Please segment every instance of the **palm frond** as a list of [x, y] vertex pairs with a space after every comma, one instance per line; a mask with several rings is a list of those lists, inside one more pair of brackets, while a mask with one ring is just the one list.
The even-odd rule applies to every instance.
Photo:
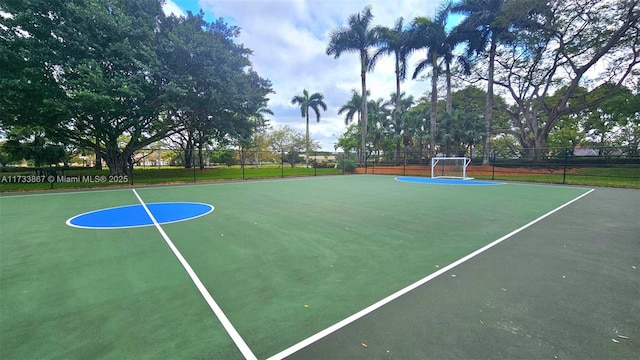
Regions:
[[431, 57], [428, 57], [428, 58], [421, 61], [416, 65], [414, 72], [412, 76], [412, 79], [416, 79], [420, 72], [421, 72], [427, 67], [432, 65]]

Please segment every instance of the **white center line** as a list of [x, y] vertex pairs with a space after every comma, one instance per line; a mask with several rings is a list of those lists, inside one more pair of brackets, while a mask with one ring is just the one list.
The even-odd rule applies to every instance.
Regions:
[[131, 189], [159, 232], [162, 236], [167, 244], [176, 256], [211, 309], [215, 314], [223, 326], [245, 358], [249, 360], [257, 360], [257, 358], [228, 319], [222, 310], [210, 294], [197, 275], [186, 260], [182, 255], [162, 228], [144, 202], [138, 194], [135, 189]]

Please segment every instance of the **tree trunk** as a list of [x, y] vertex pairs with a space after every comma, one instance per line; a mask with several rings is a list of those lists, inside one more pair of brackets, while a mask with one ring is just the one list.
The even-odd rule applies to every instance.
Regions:
[[255, 163], [254, 165], [256, 169], [258, 169], [260, 164], [260, 158], [259, 160], [260, 151], [259, 140], [259, 136], [257, 128], [256, 129], [254, 133], [255, 139], [255, 141], [254, 141], [256, 149], [255, 154]]
[[446, 66], [446, 107], [445, 109], [447, 114], [452, 115], [453, 111], [452, 106], [452, 95], [451, 76], [451, 72], [450, 65], [447, 61]]
[[[396, 126], [401, 125], [401, 104], [400, 81], [400, 68], [399, 59], [396, 53], [395, 69], [396, 79], [396, 94], [394, 115], [394, 122]], [[400, 153], [401, 149], [400, 145], [401, 139], [400, 134], [396, 128], [396, 132], [399, 138], [396, 141], [396, 147], [394, 157], [394, 162], [397, 163], [399, 162]]]
[[102, 154], [101, 155], [104, 160], [109, 168], [110, 175], [115, 176], [130, 176], [131, 164], [133, 152], [127, 149], [122, 150], [115, 148], [110, 148], [106, 149], [101, 149]]
[[361, 103], [362, 111], [361, 123], [362, 137], [362, 141], [361, 148], [362, 150], [360, 164], [365, 166], [366, 158], [366, 147], [367, 125], [368, 120], [367, 107], [366, 80], [366, 67], [367, 67], [365, 54], [361, 54], [361, 70], [362, 104]]
[[431, 102], [430, 125], [430, 146], [429, 153], [432, 158], [435, 156], [435, 142], [437, 127], [437, 83], [438, 79], [437, 60], [437, 53], [433, 52], [432, 56], [433, 60], [432, 79]]
[[94, 168], [97, 170], [102, 170], [103, 167], [102, 162], [102, 158], [99, 152], [101, 150], [97, 149], [94, 149], [95, 153], [95, 164]]
[[184, 164], [185, 168], [190, 168], [194, 165], [192, 165], [193, 161], [193, 154], [194, 150], [192, 144], [188, 144], [188, 146], [184, 148]]
[[95, 153], [95, 169], [100, 170], [102, 170], [102, 159], [100, 155], [100, 150], [98, 137], [96, 135], [95, 140], [96, 147], [93, 149]]
[[522, 112], [524, 119], [524, 123], [527, 125], [521, 125], [518, 140], [522, 148], [525, 150], [527, 159], [533, 161], [537, 161], [541, 159], [542, 152], [547, 145], [549, 134], [544, 126], [542, 130], [537, 126], [540, 119], [539, 118], [536, 111], [524, 111], [526, 108]]
[[528, 160], [535, 161], [539, 160], [540, 159], [541, 149], [538, 148], [534, 145], [530, 145], [532, 146], [527, 149], [527, 154]]
[[496, 40], [492, 37], [489, 54], [488, 75], [485, 116], [485, 141], [483, 153], [483, 165], [489, 164], [490, 158], [490, 143], [492, 132], [492, 115], [494, 95], [493, 93], [496, 47]]
[[306, 168], [309, 168], [310, 145], [309, 142], [309, 110], [307, 107], [306, 116]]
[[203, 149], [203, 145], [200, 143], [198, 147], [198, 153], [199, 165], [199, 169], [202, 170], [204, 169], [204, 164]]

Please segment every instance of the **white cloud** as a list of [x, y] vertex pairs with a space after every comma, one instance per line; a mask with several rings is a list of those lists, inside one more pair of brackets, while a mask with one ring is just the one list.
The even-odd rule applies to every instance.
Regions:
[[166, 0], [163, 6], [163, 10], [165, 14], [166, 15], [170, 15], [172, 14], [178, 16], [186, 16], [186, 12], [181, 9], [176, 3], [171, 0]]
[[[346, 25], [347, 17], [363, 10], [370, 3], [374, 17], [373, 24], [392, 27], [397, 19], [402, 16], [407, 24], [417, 16], [432, 16], [440, 5], [439, 1], [428, 2], [421, 0], [258, 0], [202, 0], [198, 1], [176, 0], [165, 3], [165, 12], [190, 11], [197, 12], [201, 7], [210, 18], [224, 17], [230, 24], [239, 26], [242, 30], [238, 41], [253, 51], [252, 61], [255, 69], [261, 76], [270, 80], [276, 93], [270, 96], [269, 107], [275, 112], [271, 125], [288, 125], [304, 131], [305, 123], [297, 108], [290, 104], [291, 97], [302, 93], [303, 89], [323, 93], [329, 110], [322, 113], [320, 123], [313, 122], [310, 126], [311, 137], [321, 142], [323, 149], [332, 150], [337, 137], [345, 131], [344, 117], [337, 114], [338, 109], [348, 101], [351, 89], [360, 89], [360, 77], [358, 54], [346, 53], [337, 59], [325, 53], [331, 31], [337, 27]], [[380, 60], [373, 72], [367, 74], [367, 84], [373, 98], [387, 98], [395, 90], [394, 65], [392, 57], [385, 57]], [[402, 84], [402, 90], [418, 98], [427, 89], [428, 83], [408, 80]], [[409, 65], [413, 66], [422, 54], [411, 56]]]

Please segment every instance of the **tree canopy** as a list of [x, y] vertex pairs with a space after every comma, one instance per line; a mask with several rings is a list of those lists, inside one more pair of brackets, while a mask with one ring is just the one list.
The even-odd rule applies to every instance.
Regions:
[[251, 131], [249, 117], [267, 101], [266, 96], [271, 90], [271, 84], [250, 69], [249, 50], [232, 42], [239, 30], [221, 22], [207, 23], [200, 14], [179, 18], [165, 16], [158, 0], [114, 0], [107, 4], [99, 1], [72, 0], [43, 2], [35, 0], [7, 1], [0, 22], [0, 90], [5, 95], [0, 101], [0, 125], [10, 134], [14, 128], [43, 128], [47, 139], [53, 143], [70, 144], [91, 149], [107, 163], [112, 174], [128, 174], [128, 162], [134, 151], [176, 133], [191, 133], [191, 146], [202, 146], [213, 139], [234, 138]]
[[[483, 158], [488, 162], [492, 137], [506, 135], [515, 139], [531, 158], [537, 158], [552, 137], [552, 144], [574, 144], [600, 136], [600, 144], [614, 143], [620, 133], [627, 137], [626, 143], [634, 143], [637, 136], [637, 113], [621, 115], [610, 105], [623, 99], [632, 104], [639, 90], [640, 36], [640, 2], [636, 0], [615, 1], [609, 0], [572, 0], [557, 2], [538, 0], [462, 0], [452, 4], [445, 2], [433, 17], [421, 16], [415, 18], [410, 28], [405, 30], [399, 21], [393, 30], [379, 26], [374, 60], [384, 54], [396, 56], [395, 74], [401, 73], [403, 57], [409, 49], [425, 49], [428, 56], [416, 64], [414, 75], [430, 67], [431, 83], [430, 99], [423, 98], [409, 111], [401, 132], [416, 141], [402, 141], [408, 144], [430, 141], [429, 152], [432, 157], [435, 150], [446, 149], [461, 141], [460, 128], [473, 128], [466, 144], [484, 147]], [[467, 85], [486, 84], [485, 104], [481, 107], [462, 102], [456, 106], [451, 99], [451, 78], [447, 76], [445, 85], [447, 90], [446, 112], [438, 111], [439, 73], [454, 72], [460, 89]], [[337, 34], [348, 34], [349, 28], [338, 28], [332, 34], [327, 53], [338, 55]], [[340, 110], [349, 122], [355, 114], [353, 96]], [[450, 13], [464, 16], [462, 21], [452, 29], [447, 28]], [[361, 121], [362, 147], [367, 148], [366, 123]], [[484, 132], [480, 136], [476, 123], [479, 119], [484, 121]], [[457, 55], [460, 60], [459, 66], [449, 69]], [[361, 59], [367, 60], [368, 51], [360, 51]], [[424, 120], [429, 117], [429, 129], [424, 128]], [[484, 113], [471, 115], [469, 111], [479, 111], [480, 107]], [[353, 46], [352, 51], [369, 48]], [[432, 109], [428, 114], [424, 110], [427, 105]], [[571, 142], [561, 141], [571, 135]], [[629, 96], [618, 97], [630, 90]], [[396, 76], [398, 86], [402, 77]], [[366, 39], [353, 35], [352, 39]], [[396, 136], [389, 132], [385, 136]]]

